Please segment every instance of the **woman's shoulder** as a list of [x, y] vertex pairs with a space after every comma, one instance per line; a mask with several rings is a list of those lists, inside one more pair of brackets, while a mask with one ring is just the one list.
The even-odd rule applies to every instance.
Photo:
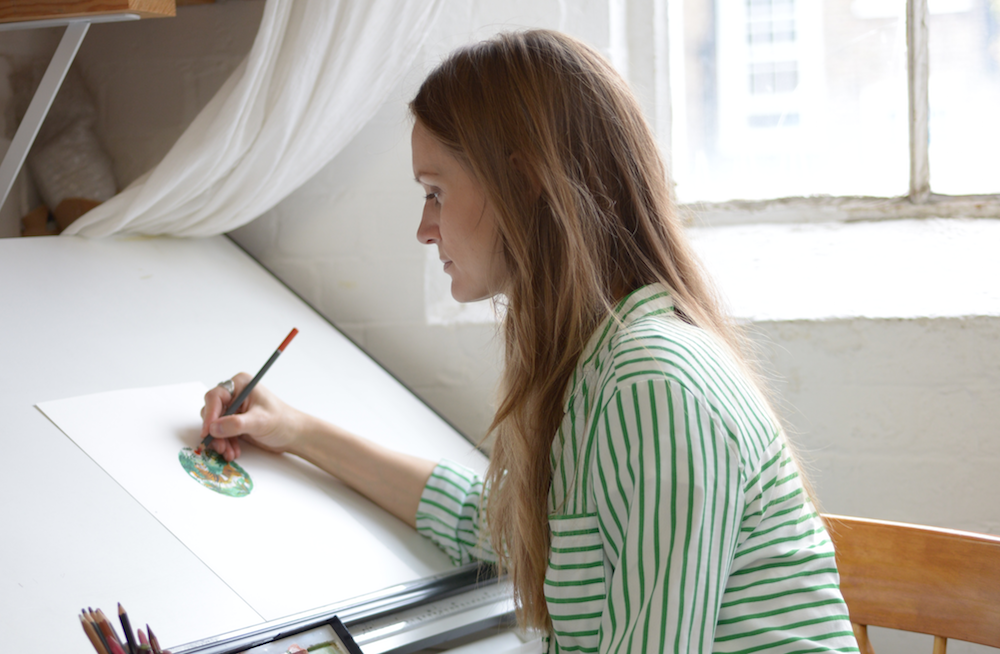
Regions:
[[644, 316], [619, 327], [608, 343], [609, 371], [614, 373], [607, 378], [615, 383], [630, 383], [650, 379], [670, 379], [690, 390], [701, 391], [705, 382], [723, 372], [732, 374], [733, 362], [711, 333], [681, 320], [674, 312]]
[[609, 342], [608, 360], [600, 386], [606, 399], [621, 393], [632, 394], [638, 385], [667, 388], [673, 393], [683, 395], [686, 402], [699, 405], [720, 422], [731, 435], [743, 434], [758, 442], [768, 442], [776, 436], [778, 426], [764, 397], [745, 369], [716, 337], [705, 330], [685, 322], [672, 313], [646, 316], [621, 327]]

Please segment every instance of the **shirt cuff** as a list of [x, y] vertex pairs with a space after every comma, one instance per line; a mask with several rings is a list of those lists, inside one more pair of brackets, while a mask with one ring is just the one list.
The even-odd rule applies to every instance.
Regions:
[[471, 470], [450, 460], [443, 460], [432, 472], [422, 493], [416, 515], [416, 524], [418, 532], [432, 540], [447, 553], [455, 564], [469, 563], [473, 558], [471, 550], [476, 550], [479, 538], [479, 502], [483, 481]]

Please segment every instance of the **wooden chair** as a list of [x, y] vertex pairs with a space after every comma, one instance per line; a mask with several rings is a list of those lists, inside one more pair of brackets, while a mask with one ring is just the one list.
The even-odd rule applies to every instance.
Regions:
[[858, 518], [824, 515], [835, 547], [843, 594], [847, 604], [861, 654], [875, 654], [866, 632], [868, 625], [934, 635], [933, 654], [945, 654], [947, 639], [951, 638], [1000, 648], [1000, 537], [980, 534]]

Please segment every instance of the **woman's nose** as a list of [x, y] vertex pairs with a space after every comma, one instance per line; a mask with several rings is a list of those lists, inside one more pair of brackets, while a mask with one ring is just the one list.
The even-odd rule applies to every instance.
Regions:
[[425, 206], [416, 235], [419, 242], [426, 245], [431, 245], [440, 242], [440, 233], [437, 221], [429, 207]]

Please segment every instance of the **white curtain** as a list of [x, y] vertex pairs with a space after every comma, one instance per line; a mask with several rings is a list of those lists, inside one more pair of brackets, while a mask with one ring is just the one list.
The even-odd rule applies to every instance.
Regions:
[[330, 161], [376, 112], [406, 72], [434, 22], [442, 0], [267, 0], [258, 34], [250, 53], [159, 164], [116, 196], [78, 219], [63, 233], [97, 237], [120, 233], [207, 236], [223, 233], [246, 224], [278, 203]]

